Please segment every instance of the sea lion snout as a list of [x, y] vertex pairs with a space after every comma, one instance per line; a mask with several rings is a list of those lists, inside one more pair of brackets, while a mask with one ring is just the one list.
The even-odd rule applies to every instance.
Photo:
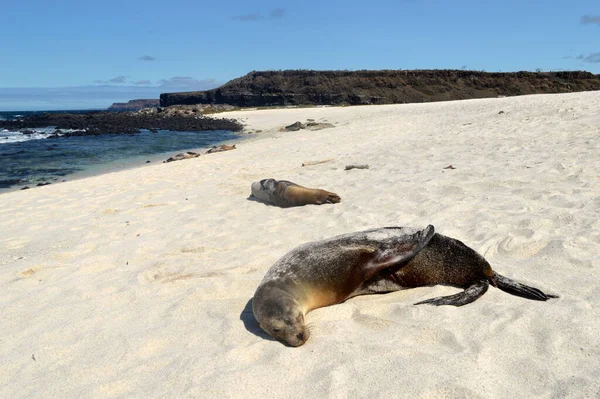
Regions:
[[295, 337], [290, 337], [287, 339], [282, 339], [280, 340], [284, 342], [288, 345], [294, 347], [298, 347], [304, 345], [308, 339], [310, 334], [309, 334], [308, 330], [297, 333]]
[[261, 323], [261, 328], [263, 325], [267, 328], [263, 328], [268, 334], [280, 341], [292, 347], [299, 347], [306, 343], [306, 342], [310, 336], [310, 332], [303, 323], [296, 323], [283, 325], [281, 328], [275, 328], [272, 326], [280, 326], [282, 325], [275, 320], [270, 320], [265, 323]]

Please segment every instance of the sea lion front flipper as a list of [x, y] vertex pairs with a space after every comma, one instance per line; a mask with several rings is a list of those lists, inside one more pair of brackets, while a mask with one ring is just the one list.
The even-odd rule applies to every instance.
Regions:
[[461, 306], [468, 304], [476, 300], [484, 294], [489, 289], [489, 281], [481, 280], [468, 287], [462, 292], [454, 295], [438, 297], [416, 303], [414, 305], [427, 304], [438, 306], [444, 305]]
[[379, 248], [374, 258], [370, 261], [366, 267], [366, 273], [365, 280], [367, 280], [384, 270], [389, 269], [385, 273], [392, 273], [396, 271], [403, 265], [415, 257], [429, 242], [435, 233], [434, 225], [428, 225], [426, 228], [395, 242], [390, 247], [384, 248]]

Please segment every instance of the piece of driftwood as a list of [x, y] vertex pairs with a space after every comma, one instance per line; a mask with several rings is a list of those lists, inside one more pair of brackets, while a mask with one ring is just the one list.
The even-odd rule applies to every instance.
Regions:
[[351, 165], [347, 165], [345, 166], [345, 170], [358, 169], [369, 169], [370, 167], [370, 165], [366, 164], [354, 165], [355, 164]]
[[302, 163], [302, 167], [314, 165], [325, 163], [332, 161], [334, 160], [332, 159], [325, 159], [327, 160], [315, 161], [311, 161]]

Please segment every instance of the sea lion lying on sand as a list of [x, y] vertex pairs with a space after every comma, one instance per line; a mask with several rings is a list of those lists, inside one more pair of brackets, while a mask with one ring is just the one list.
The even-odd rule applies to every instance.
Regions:
[[281, 207], [286, 207], [301, 206], [309, 204], [314, 204], [318, 205], [330, 203], [338, 203], [342, 200], [337, 194], [320, 189], [313, 189], [307, 188], [286, 180], [276, 180], [271, 178], [252, 183], [251, 192], [252, 196], [261, 201]]
[[488, 262], [479, 254], [459, 241], [434, 232], [434, 227], [430, 225], [423, 230], [405, 227], [388, 227], [341, 235], [331, 238], [301, 245], [282, 257], [271, 267], [256, 290], [252, 303], [253, 313], [261, 328], [271, 336], [291, 346], [302, 346], [309, 337], [310, 333], [305, 324], [305, 315], [314, 309], [339, 303], [358, 295], [396, 291], [408, 288], [444, 284], [460, 287], [465, 291], [453, 295], [434, 298], [417, 303], [422, 304], [463, 306], [476, 300], [486, 292], [490, 284], [506, 292], [532, 300], [545, 301], [556, 296], [547, 294], [535, 288], [516, 282], [493, 271]]
[[236, 149], [236, 145], [229, 145], [223, 144], [219, 146], [214, 146], [205, 152], [205, 154], [217, 153], [218, 152], [228, 151]]

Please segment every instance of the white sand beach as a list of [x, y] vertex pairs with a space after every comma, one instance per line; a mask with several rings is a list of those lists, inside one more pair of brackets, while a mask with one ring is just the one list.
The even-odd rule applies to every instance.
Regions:
[[[256, 139], [240, 141], [235, 150], [167, 164], [156, 164], [58, 184], [0, 195], [0, 398], [384, 398], [600, 398], [600, 91], [421, 104], [237, 111], [220, 115], [242, 120], [250, 130], [263, 130]], [[267, 338], [257, 327], [248, 303], [267, 270], [285, 253], [305, 242], [369, 228], [397, 225], [423, 227], [432, 223], [438, 232], [458, 239], [485, 256], [497, 272], [561, 297], [547, 302], [529, 301], [492, 288], [481, 298], [465, 307], [414, 306], [415, 302], [460, 291], [448, 286], [425, 287], [382, 295], [363, 296], [307, 314], [315, 329], [306, 345], [294, 349]], [[340, 204], [283, 209], [248, 200], [251, 182], [270, 177], [335, 192], [343, 198]], [[318, 131], [279, 132], [280, 127], [308, 119], [335, 124], [335, 128]], [[344, 171], [347, 164], [370, 164], [370, 169]], [[303, 167], [302, 163], [330, 159], [325, 163]]]

